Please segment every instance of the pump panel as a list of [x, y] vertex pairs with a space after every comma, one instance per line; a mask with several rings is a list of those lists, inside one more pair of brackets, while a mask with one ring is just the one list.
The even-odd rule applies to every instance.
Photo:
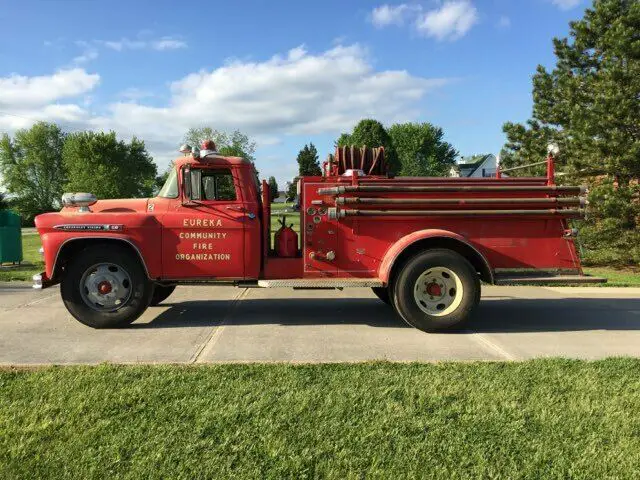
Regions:
[[317, 190], [322, 187], [338, 185], [310, 181], [312, 182], [303, 182], [303, 189], [300, 200], [301, 214], [302, 249], [304, 261], [304, 276], [313, 278], [331, 276], [335, 276], [337, 269], [338, 222], [334, 219], [330, 219], [328, 214], [329, 204], [317, 204], [323, 198], [317, 194]]

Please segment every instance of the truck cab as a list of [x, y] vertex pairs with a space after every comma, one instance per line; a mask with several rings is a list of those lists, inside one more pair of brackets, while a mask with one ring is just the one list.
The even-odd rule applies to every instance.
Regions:
[[[250, 287], [334, 288], [369, 287], [411, 325], [428, 332], [460, 328], [471, 315], [480, 300], [480, 282], [497, 283], [505, 279], [510, 283], [553, 281], [589, 282], [601, 280], [583, 276], [569, 221], [584, 214], [583, 188], [554, 185], [553, 158], [550, 154], [548, 177], [488, 178], [393, 178], [386, 173], [383, 148], [340, 148], [324, 166], [323, 176], [299, 178], [300, 238], [284, 224], [272, 241], [269, 189], [264, 181], [260, 184], [253, 164], [247, 159], [218, 155], [213, 142], [205, 141], [200, 149], [183, 146], [163, 187], [153, 199], [98, 200], [90, 194], [64, 194], [62, 211], [38, 216], [35, 223], [42, 240], [46, 271], [34, 277], [35, 288], [44, 288], [60, 283], [63, 302], [77, 320], [94, 328], [118, 327], [131, 323], [149, 307], [165, 300], [179, 284], [210, 284]], [[281, 248], [286, 236], [290, 248]]]
[[161, 260], [158, 275], [164, 281], [210, 279], [237, 281], [250, 278], [257, 279], [261, 268], [261, 201], [255, 169], [250, 162], [241, 158], [221, 156], [211, 154], [201, 157], [197, 162], [190, 159], [181, 159], [176, 162], [164, 186], [155, 198], [149, 200], [147, 211], [154, 216], [161, 231]]

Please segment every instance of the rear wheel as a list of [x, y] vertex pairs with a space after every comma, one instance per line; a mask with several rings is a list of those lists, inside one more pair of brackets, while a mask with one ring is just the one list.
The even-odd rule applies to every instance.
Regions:
[[480, 282], [476, 271], [466, 259], [457, 253], [446, 249], [435, 249], [420, 253], [407, 261], [399, 273], [393, 287], [394, 303], [399, 314], [409, 324], [426, 332], [453, 330], [461, 328], [473, 312], [480, 300]]
[[138, 318], [148, 307], [153, 291], [153, 287], [137, 257], [126, 248], [118, 247], [106, 249], [100, 244], [85, 249], [76, 255], [69, 265], [61, 284], [61, 296], [68, 311], [81, 323], [94, 328], [112, 328], [129, 324]]
[[156, 284], [154, 287], [154, 291], [151, 300], [150, 305], [155, 306], [161, 303], [169, 297], [174, 291], [176, 287], [175, 285], [166, 286], [164, 285], [160, 285]]
[[375, 295], [383, 302], [388, 305], [391, 305], [391, 301], [389, 289], [388, 287], [372, 287], [372, 290]]

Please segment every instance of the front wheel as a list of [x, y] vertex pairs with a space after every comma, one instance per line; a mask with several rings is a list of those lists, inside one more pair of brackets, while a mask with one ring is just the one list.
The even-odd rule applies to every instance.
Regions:
[[103, 245], [90, 246], [79, 253], [69, 265], [61, 284], [61, 296], [68, 311], [80, 322], [93, 328], [112, 328], [129, 324], [138, 318], [149, 305], [153, 291], [153, 284], [149, 281], [137, 256], [125, 248], [119, 247], [105, 249]]
[[447, 249], [435, 249], [423, 252], [408, 260], [399, 273], [393, 287], [394, 303], [399, 314], [409, 324], [426, 332], [431, 332], [460, 329], [470, 316], [480, 300], [480, 282], [476, 271], [466, 259], [457, 253]]

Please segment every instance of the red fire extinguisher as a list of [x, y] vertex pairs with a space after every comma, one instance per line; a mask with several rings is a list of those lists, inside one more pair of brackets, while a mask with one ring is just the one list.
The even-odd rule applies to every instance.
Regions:
[[279, 220], [281, 227], [276, 231], [274, 241], [275, 239], [276, 252], [279, 257], [294, 257], [297, 255], [298, 245], [298, 235], [292, 228], [293, 224], [287, 227], [286, 224], [286, 216], [283, 215], [281, 220]]

